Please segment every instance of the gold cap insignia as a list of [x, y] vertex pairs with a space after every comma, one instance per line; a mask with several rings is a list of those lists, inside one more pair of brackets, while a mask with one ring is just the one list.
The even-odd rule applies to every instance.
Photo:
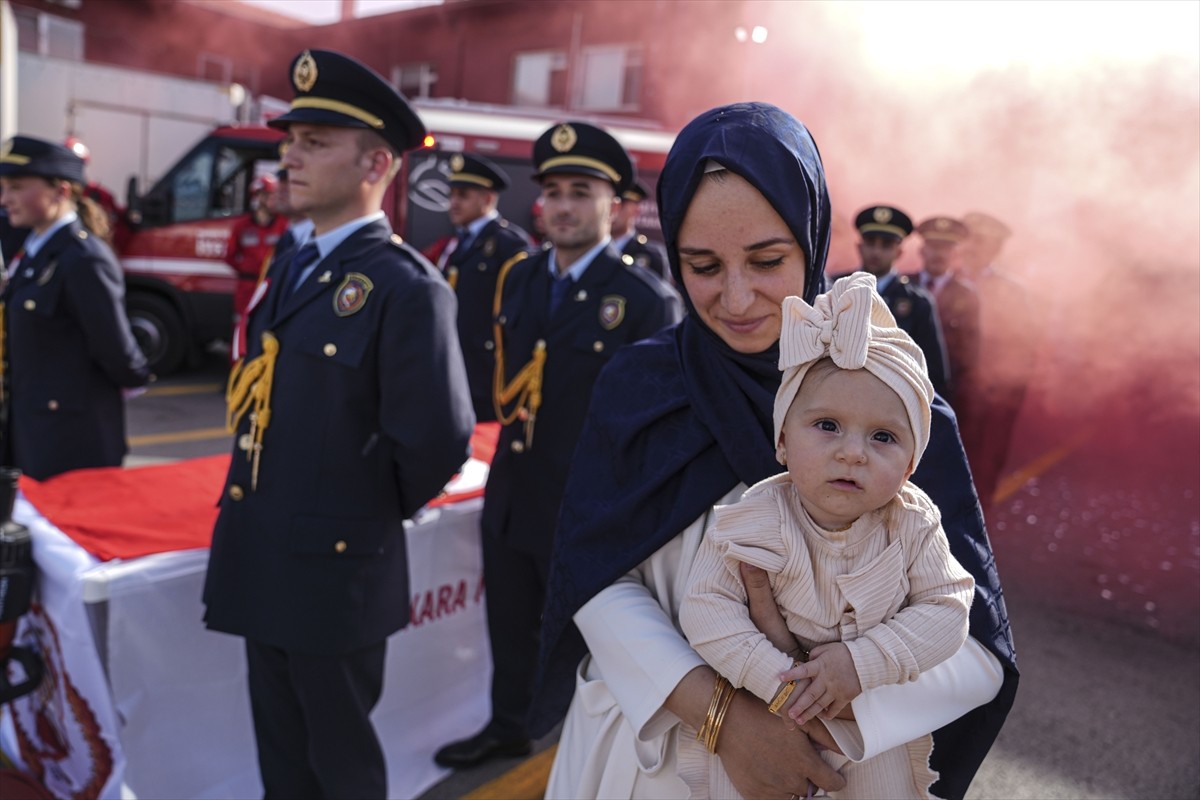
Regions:
[[449, 161], [451, 171], [456, 173], [462, 171], [465, 166], [465, 158], [460, 154], [454, 154]]
[[292, 78], [296, 90], [302, 92], [309, 92], [316, 83], [318, 76], [318, 71], [316, 63], [310, 52], [306, 49], [295, 65]]
[[623, 296], [611, 295], [602, 298], [599, 313], [599, 320], [604, 330], [614, 330], [623, 320], [625, 313], [626, 300]]
[[560, 124], [554, 131], [551, 137], [551, 144], [554, 149], [559, 152], [567, 152], [571, 150], [577, 142], [578, 138], [576, 133], [572, 126], [568, 124]]
[[874, 221], [881, 224], [890, 222], [892, 218], [892, 212], [889, 208], [883, 207], [877, 207], [873, 212], [873, 217]]
[[370, 293], [373, 289], [373, 282], [365, 275], [355, 272], [350, 272], [344, 278], [336, 291], [333, 302], [335, 313], [340, 317], [345, 317], [356, 313], [362, 309]]
[[899, 318], [906, 318], [913, 312], [913, 301], [906, 299], [901, 299], [897, 301], [893, 310], [896, 317]]

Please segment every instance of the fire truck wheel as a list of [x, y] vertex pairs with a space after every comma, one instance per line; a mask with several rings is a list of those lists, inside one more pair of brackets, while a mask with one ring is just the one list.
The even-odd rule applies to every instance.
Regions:
[[136, 293], [129, 296], [126, 304], [130, 324], [136, 340], [146, 357], [152, 372], [161, 377], [172, 373], [178, 369], [186, 355], [187, 347], [183, 324], [178, 312], [168, 301], [156, 295], [143, 293]]

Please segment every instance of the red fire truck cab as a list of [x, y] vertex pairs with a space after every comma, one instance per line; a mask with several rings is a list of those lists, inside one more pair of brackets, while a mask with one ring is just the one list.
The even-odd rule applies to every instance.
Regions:
[[[173, 165], [149, 190], [139, 196], [134, 178], [129, 181], [128, 216], [115, 238], [125, 273], [129, 317], [137, 339], [158, 375], [170, 374], [213, 342], [227, 341], [232, 327], [232, 296], [237, 278], [224, 260], [231, 230], [236, 221], [249, 213], [249, 187], [256, 176], [276, 171], [281, 133], [265, 126], [227, 126], [214, 129]], [[532, 142], [562, 115], [515, 114], [511, 109], [456, 103], [425, 102], [417, 107], [430, 132], [424, 147], [406, 154], [402, 170], [383, 201], [394, 229], [420, 250], [451, 231], [447, 218], [449, 155], [462, 150], [478, 153], [501, 165], [513, 180], [510, 189], [500, 195], [500, 211], [505, 217], [532, 232], [532, 206], [539, 193], [530, 159]], [[590, 120], [608, 128], [634, 156], [642, 180], [652, 192], [674, 134], [627, 121]], [[651, 201], [645, 205], [637, 227], [651, 237], [659, 236], [657, 214]]]

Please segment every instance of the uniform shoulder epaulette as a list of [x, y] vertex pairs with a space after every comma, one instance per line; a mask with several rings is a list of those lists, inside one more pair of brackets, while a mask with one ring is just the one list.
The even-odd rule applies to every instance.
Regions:
[[622, 261], [625, 273], [634, 277], [651, 291], [658, 295], [670, 294], [675, 292], [672, 286], [666, 282], [656, 273], [649, 269], [636, 266], [630, 256], [623, 256]]

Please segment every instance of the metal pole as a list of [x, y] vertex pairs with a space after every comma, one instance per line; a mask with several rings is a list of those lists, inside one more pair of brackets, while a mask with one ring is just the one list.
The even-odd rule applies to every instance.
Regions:
[[8, 0], [0, 0], [0, 141], [6, 140], [16, 133], [18, 127], [17, 110], [17, 73], [18, 47], [16, 21]]

